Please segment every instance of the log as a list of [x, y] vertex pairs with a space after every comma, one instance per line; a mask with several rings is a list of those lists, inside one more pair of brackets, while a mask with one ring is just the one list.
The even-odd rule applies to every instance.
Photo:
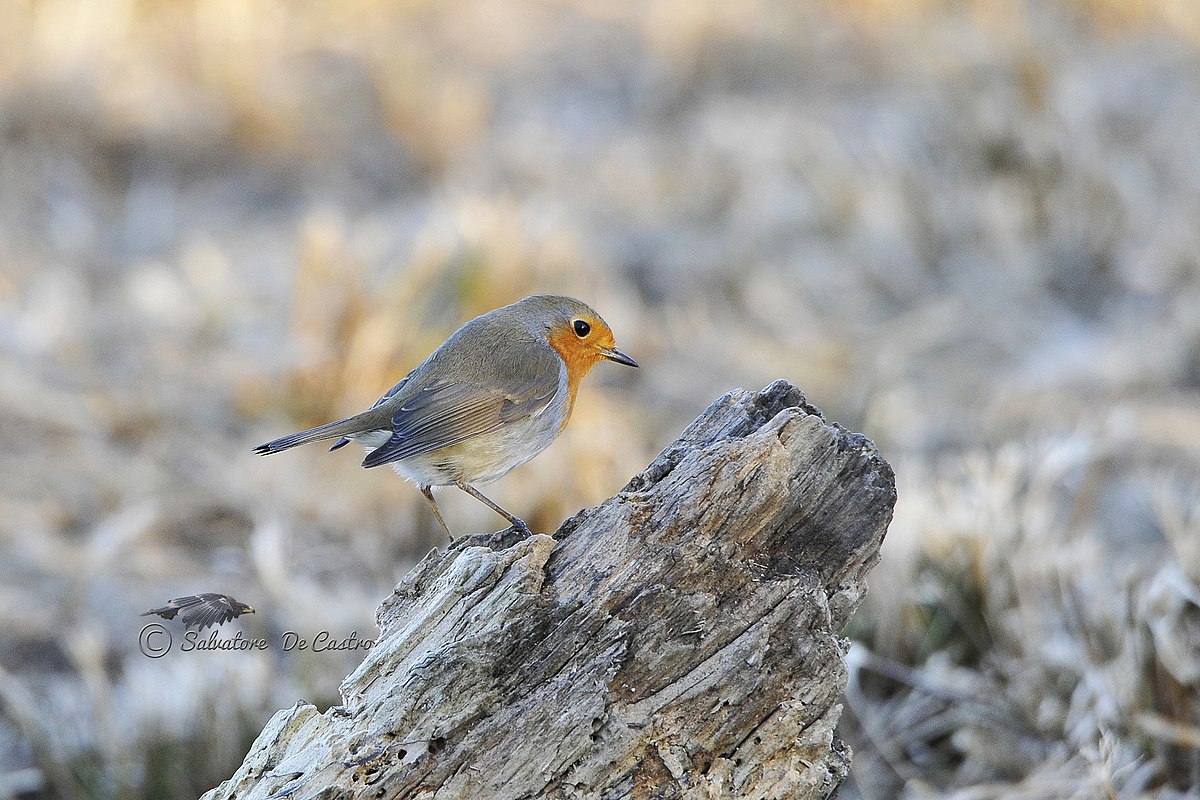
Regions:
[[519, 536], [511, 531], [462, 538], [443, 551], [433, 551], [404, 577], [376, 612], [381, 636], [361, 664], [340, 686], [344, 704], [322, 712], [302, 701], [273, 715], [234, 776], [204, 796], [210, 800], [265, 798], [814, 798], [831, 796], [848, 771], [850, 751], [835, 733], [847, 672], [840, 632], [865, 594], [865, 575], [877, 560], [895, 500], [893, 471], [867, 438], [826, 421], [793, 385], [780, 380], [758, 393], [736, 390], [718, 399], [616, 496], [567, 520], [554, 535]]

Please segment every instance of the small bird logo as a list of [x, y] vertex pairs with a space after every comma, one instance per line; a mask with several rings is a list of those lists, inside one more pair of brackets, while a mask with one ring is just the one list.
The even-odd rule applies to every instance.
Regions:
[[178, 615], [186, 629], [194, 625], [201, 630], [211, 626], [219, 626], [246, 613], [256, 613], [253, 608], [226, 595], [217, 593], [203, 593], [169, 600], [165, 606], [144, 612], [139, 616], [157, 615], [167, 620], [174, 619]]
[[466, 323], [366, 411], [351, 417], [273, 440], [254, 449], [263, 456], [311, 442], [338, 438], [331, 451], [355, 441], [368, 451], [362, 467], [391, 464], [397, 473], [417, 484], [449, 538], [454, 539], [430, 490], [435, 486], [456, 486], [492, 509], [525, 535], [530, 534], [526, 523], [482, 494], [474, 485], [492, 482], [536, 456], [556, 439], [570, 419], [581, 379], [600, 361], [607, 360], [635, 368], [639, 364], [616, 347], [612, 330], [594, 310], [580, 301], [565, 296], [539, 295], [490, 311]]

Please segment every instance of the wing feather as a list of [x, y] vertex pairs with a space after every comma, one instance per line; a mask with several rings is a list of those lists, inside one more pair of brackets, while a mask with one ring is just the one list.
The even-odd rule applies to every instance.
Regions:
[[441, 449], [496, 430], [506, 424], [529, 417], [546, 408], [559, 389], [558, 361], [548, 352], [543, 369], [529, 370], [530, 376], [503, 389], [463, 382], [435, 384], [422, 390], [404, 403], [392, 417], [393, 434], [389, 441], [366, 456], [362, 466], [372, 467]]

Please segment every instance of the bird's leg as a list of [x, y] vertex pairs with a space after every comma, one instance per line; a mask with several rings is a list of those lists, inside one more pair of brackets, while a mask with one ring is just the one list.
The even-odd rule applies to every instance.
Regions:
[[451, 542], [454, 542], [455, 538], [451, 532], [441, 513], [432, 493], [430, 486], [421, 486], [420, 490], [431, 505], [436, 518], [447, 534]]
[[472, 486], [466, 483], [457, 483], [458, 488], [467, 493], [486, 505], [506, 519], [511, 523], [512, 527], [526, 536], [531, 535], [531, 531], [523, 520], [510, 513], [484, 495]]

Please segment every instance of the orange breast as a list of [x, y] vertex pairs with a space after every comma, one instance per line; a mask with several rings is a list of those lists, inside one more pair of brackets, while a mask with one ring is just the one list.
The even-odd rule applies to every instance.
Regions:
[[565, 427], [571, 415], [580, 383], [583, 378], [596, 364], [601, 359], [594, 349], [583, 344], [568, 327], [551, 330], [548, 336], [549, 345], [556, 351], [566, 364], [568, 383], [568, 394], [567, 407], [562, 424]]

